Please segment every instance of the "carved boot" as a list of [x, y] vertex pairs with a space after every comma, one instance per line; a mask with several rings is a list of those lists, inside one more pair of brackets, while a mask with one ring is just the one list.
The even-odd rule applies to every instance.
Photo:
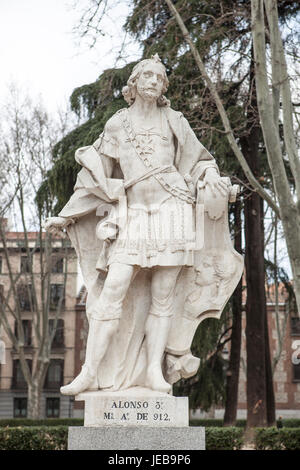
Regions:
[[92, 385], [94, 381], [94, 375], [91, 374], [87, 365], [85, 363], [82, 367], [80, 374], [68, 385], [60, 387], [60, 392], [65, 395], [76, 395], [88, 389], [89, 390], [94, 390], [98, 389], [94, 386], [92, 386]]
[[89, 324], [89, 330], [87, 342], [85, 362], [79, 375], [69, 384], [60, 388], [61, 393], [65, 395], [76, 395], [87, 390], [98, 390], [97, 375], [98, 367], [107, 350], [110, 341], [112, 336], [118, 329], [119, 320], [112, 320], [102, 321], [91, 318]]
[[146, 324], [147, 365], [146, 382], [146, 386], [156, 391], [168, 393], [171, 389], [171, 385], [164, 379], [162, 371], [162, 360], [167, 341], [171, 321], [171, 317], [161, 317], [149, 314]]

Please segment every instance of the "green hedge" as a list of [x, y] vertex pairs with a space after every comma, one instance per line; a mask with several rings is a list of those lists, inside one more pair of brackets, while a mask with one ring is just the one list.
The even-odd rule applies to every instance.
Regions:
[[[4, 427], [0, 428], [0, 450], [66, 450], [67, 446], [68, 426], [27, 426], [20, 427]], [[300, 450], [300, 428], [284, 428], [278, 429], [274, 427], [272, 428], [257, 428], [255, 431], [255, 448], [258, 450]], [[244, 439], [243, 434], [244, 430], [240, 427], [206, 427], [205, 433], [206, 437], [206, 450], [238, 450], [242, 448]]]
[[[190, 422], [190, 426], [195, 426], [216, 427], [222, 427], [223, 425], [223, 419], [215, 419], [209, 418], [211, 419], [191, 419]], [[278, 420], [283, 427], [288, 428], [295, 428], [299, 427], [300, 429], [300, 419], [290, 419], [286, 419]], [[241, 427], [245, 428], [246, 426], [246, 420], [244, 419], [240, 419], [236, 421], [236, 423], [235, 427]]]
[[[300, 419], [285, 418], [285, 419], [280, 420], [282, 424], [284, 426], [282, 427], [291, 428], [295, 428], [299, 427], [300, 429]], [[279, 420], [277, 421], [278, 423], [279, 421]]]
[[[207, 419], [191, 419], [189, 424], [191, 425], [189, 426], [195, 426], [214, 427], [223, 427], [223, 419], [216, 419], [211, 418]], [[236, 425], [234, 427], [240, 427], [244, 428], [246, 425], [246, 420], [244, 419], [240, 419], [236, 421]]]
[[223, 428], [217, 427], [207, 427], [205, 431], [206, 446], [206, 450], [238, 450], [242, 448], [243, 442], [243, 429], [236, 427], [227, 427]]
[[223, 425], [223, 420], [221, 419], [191, 419], [189, 423], [190, 426], [195, 426], [214, 427], [222, 427]]
[[[67, 444], [68, 426], [27, 426], [25, 427], [12, 427], [0, 428], [0, 450], [67, 450]], [[211, 427], [206, 429], [206, 450], [233, 450], [241, 448], [243, 441], [243, 430], [240, 428], [213, 428]]]
[[255, 431], [255, 448], [258, 450], [300, 450], [300, 428], [282, 428], [278, 429], [274, 427], [269, 428], [257, 428]]
[[33, 426], [31, 427], [9, 427], [0, 429], [0, 450], [67, 450], [67, 440], [68, 430], [67, 426], [56, 426], [51, 427], [41, 426]]
[[25, 427], [32, 426], [83, 426], [83, 419], [77, 418], [52, 418], [35, 420], [24, 418], [15, 418], [13, 419], [0, 419], [0, 427], [12, 427], [27, 426]]

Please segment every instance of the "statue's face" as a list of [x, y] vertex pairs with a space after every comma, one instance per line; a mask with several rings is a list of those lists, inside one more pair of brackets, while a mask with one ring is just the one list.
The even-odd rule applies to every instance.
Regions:
[[164, 74], [162, 65], [158, 63], [153, 62], [149, 62], [143, 69], [137, 81], [137, 92], [144, 100], [151, 101], [155, 101], [161, 96], [164, 85]]
[[212, 284], [214, 283], [216, 279], [215, 274], [215, 270], [213, 261], [212, 257], [204, 255], [202, 261], [199, 265], [198, 264], [196, 269], [197, 273], [196, 278], [196, 284], [203, 286]]

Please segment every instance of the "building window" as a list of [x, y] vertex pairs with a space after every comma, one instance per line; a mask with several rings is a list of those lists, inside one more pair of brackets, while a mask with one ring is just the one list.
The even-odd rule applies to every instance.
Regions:
[[[61, 318], [57, 320], [57, 325], [55, 334], [52, 343], [52, 348], [59, 348], [64, 347], [64, 322]], [[49, 321], [49, 334], [51, 335], [53, 331], [54, 325], [54, 320], [52, 319], [50, 320]]]
[[[31, 326], [31, 321], [29, 320], [22, 320], [22, 324], [24, 335], [24, 346], [27, 347], [31, 346], [32, 331]], [[15, 335], [18, 340], [18, 329], [17, 320], [15, 323]]]
[[63, 375], [64, 361], [60, 359], [51, 359], [50, 362], [46, 376], [44, 388], [47, 389], [54, 390], [58, 390], [63, 383]]
[[26, 256], [21, 256], [20, 271], [22, 273], [30, 273], [32, 270], [32, 260], [30, 257]]
[[56, 310], [58, 306], [61, 299], [62, 299], [62, 307], [64, 307], [64, 301], [65, 303], [64, 294], [64, 286], [60, 284], [51, 284], [50, 289], [50, 310]]
[[291, 317], [291, 335], [295, 336], [298, 335], [300, 336], [300, 318], [296, 317]]
[[64, 262], [64, 258], [62, 256], [58, 255], [54, 255], [53, 257], [52, 255], [52, 265], [51, 269], [52, 273], [63, 273]]
[[19, 398], [14, 398], [14, 418], [26, 418], [27, 416], [27, 398], [21, 398], [17, 397]]
[[49, 398], [46, 398], [46, 417], [49, 418], [58, 418], [60, 414], [60, 399], [56, 397], [55, 398], [51, 397], [47, 397]]
[[[22, 368], [21, 367], [20, 360], [17, 359], [13, 361], [13, 371], [12, 388], [17, 389], [25, 389], [27, 388], [27, 384], [23, 374]], [[32, 370], [32, 360], [27, 359], [26, 361], [27, 361], [30, 371]]]
[[33, 297], [32, 286], [29, 284], [19, 284], [17, 288], [18, 297], [19, 301], [20, 309], [23, 311], [31, 311], [31, 305]]
[[293, 364], [293, 381], [298, 382], [300, 382], [300, 364]]

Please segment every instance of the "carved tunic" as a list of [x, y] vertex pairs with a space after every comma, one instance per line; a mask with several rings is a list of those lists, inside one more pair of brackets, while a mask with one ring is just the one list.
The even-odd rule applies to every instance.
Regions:
[[[124, 176], [128, 207], [127, 222], [119, 232], [117, 240], [112, 243], [108, 260], [108, 265], [115, 262], [138, 265], [139, 267], [193, 265], [193, 245], [195, 237], [194, 217], [192, 204], [183, 199], [179, 199], [176, 195], [177, 188], [192, 199], [192, 195], [183, 177], [174, 166], [175, 154], [175, 145], [173, 133], [163, 112], [159, 110], [161, 124], [159, 128], [153, 127], [147, 130], [141, 126], [134, 129], [131, 123], [133, 145], [129, 136], [121, 125], [115, 124], [118, 129], [117, 134], [106, 129], [100, 139], [99, 152], [117, 161]], [[155, 175], [160, 177], [163, 172], [164, 181], [171, 188], [168, 192], [151, 173], [152, 169], [156, 169]], [[135, 146], [144, 158], [145, 162], [137, 155]], [[117, 114], [113, 119], [121, 119]]]

